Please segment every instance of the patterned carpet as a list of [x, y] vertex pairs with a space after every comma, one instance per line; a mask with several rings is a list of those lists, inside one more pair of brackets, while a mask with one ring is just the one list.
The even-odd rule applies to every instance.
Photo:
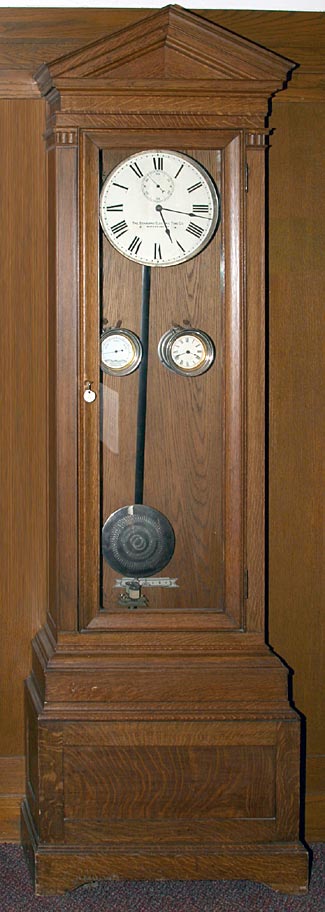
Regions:
[[309, 894], [300, 897], [278, 894], [264, 886], [243, 881], [193, 882], [138, 882], [126, 881], [115, 883], [102, 881], [82, 887], [64, 896], [35, 898], [20, 846], [4, 844], [0, 846], [0, 912], [325, 912], [325, 843], [312, 846], [314, 857]]

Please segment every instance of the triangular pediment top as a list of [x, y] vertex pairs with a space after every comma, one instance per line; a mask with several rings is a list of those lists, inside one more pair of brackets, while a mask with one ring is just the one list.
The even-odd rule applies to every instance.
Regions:
[[141, 80], [153, 78], [164, 79], [206, 80], [255, 81], [275, 81], [281, 87], [288, 73], [295, 66], [292, 62], [177, 5], [170, 5], [136, 23], [56, 60], [41, 68], [35, 77], [43, 94], [55, 87], [66, 86], [71, 80], [71, 87], [79, 80], [85, 81], [119, 79]]

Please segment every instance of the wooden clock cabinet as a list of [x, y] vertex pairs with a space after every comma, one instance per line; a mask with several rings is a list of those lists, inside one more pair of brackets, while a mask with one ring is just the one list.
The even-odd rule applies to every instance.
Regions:
[[[22, 836], [38, 893], [56, 893], [97, 878], [255, 879], [290, 893], [307, 890], [308, 853], [299, 838], [300, 720], [288, 700], [287, 667], [265, 644], [264, 497], [265, 152], [267, 143], [266, 117], [270, 97], [283, 87], [292, 63], [177, 6], [170, 6], [132, 26], [41, 68], [35, 76], [47, 103], [48, 197], [48, 368], [49, 372], [48, 479], [49, 606], [47, 623], [33, 641], [33, 670], [26, 684], [27, 793], [22, 812]], [[204, 249], [178, 266], [151, 268], [143, 501], [167, 516], [175, 531], [175, 550], [164, 572], [143, 580], [143, 600], [137, 605], [123, 600], [125, 581], [101, 556], [101, 528], [107, 516], [133, 501], [139, 371], [116, 377], [100, 371], [99, 342], [104, 328], [123, 326], [140, 336], [144, 268], [112, 247], [100, 228], [98, 213], [99, 190], [113, 167], [144, 150], [172, 150], [188, 155], [206, 169], [217, 187], [220, 210], [217, 231]], [[213, 341], [216, 356], [210, 370], [199, 376], [180, 376], [163, 365], [157, 351], [162, 335], [174, 326], [205, 331]], [[123, 203], [117, 204], [117, 224], [123, 221]]]

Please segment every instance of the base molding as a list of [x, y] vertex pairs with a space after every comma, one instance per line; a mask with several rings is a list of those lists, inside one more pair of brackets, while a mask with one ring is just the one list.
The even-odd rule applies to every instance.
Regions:
[[95, 845], [89, 848], [64, 845], [48, 846], [37, 845], [26, 801], [22, 807], [22, 842], [35, 884], [36, 895], [49, 894], [60, 894], [77, 888], [86, 883], [101, 879], [116, 880], [217, 880], [221, 879], [258, 881], [277, 891], [293, 894], [303, 894], [308, 891], [309, 854], [301, 843], [241, 845], [235, 844], [221, 845], [212, 851], [211, 846], [200, 846], [200, 851], [186, 847], [186, 854], [177, 847], [172, 848], [140, 846], [133, 850], [127, 847]]

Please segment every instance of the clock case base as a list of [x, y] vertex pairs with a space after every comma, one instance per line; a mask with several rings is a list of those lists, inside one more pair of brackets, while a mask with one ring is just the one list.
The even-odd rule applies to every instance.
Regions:
[[299, 839], [299, 757], [300, 719], [287, 700], [287, 668], [257, 637], [234, 634], [232, 650], [227, 652], [224, 639], [202, 659], [199, 649], [184, 653], [152, 643], [154, 654], [139, 652], [127, 661], [117, 644], [109, 655], [95, 638], [88, 637], [81, 649], [77, 637], [62, 634], [57, 645], [46, 627], [33, 643], [33, 672], [26, 684], [27, 748], [27, 794], [22, 809], [22, 840], [38, 894], [60, 893], [97, 879], [239, 879], [259, 881], [285, 893], [304, 893], [308, 887], [308, 852]]

